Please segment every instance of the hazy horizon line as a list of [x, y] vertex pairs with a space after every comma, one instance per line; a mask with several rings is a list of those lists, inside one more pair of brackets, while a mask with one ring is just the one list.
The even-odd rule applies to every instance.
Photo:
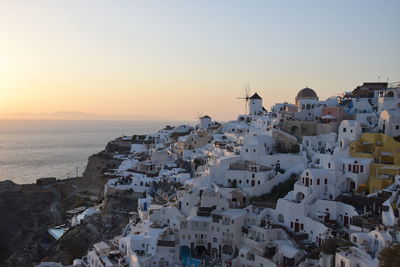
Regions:
[[181, 119], [169, 117], [164, 117], [152, 116], [140, 114], [102, 114], [94, 113], [79, 111], [56, 111], [52, 112], [20, 112], [6, 113], [0, 114], [0, 119], [5, 120], [69, 120], [126, 120], [147, 121], [151, 120], [158, 121], [187, 121]]

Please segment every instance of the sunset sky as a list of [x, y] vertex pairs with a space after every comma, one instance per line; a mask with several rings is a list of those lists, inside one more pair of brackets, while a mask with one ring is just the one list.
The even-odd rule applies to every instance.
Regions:
[[388, 77], [391, 82], [400, 80], [400, 1], [348, 1], [238, 1], [232, 0], [186, 1], [107, 1], [93, 0], [73, 1], [69, 0], [27, 1], [0, 1], [0, 117], [7, 113], [30, 112], [78, 111], [101, 114], [126, 114], [183, 120], [193, 119], [201, 111], [220, 120], [232, 119], [245, 111], [243, 103], [237, 97], [243, 95], [246, 82], [263, 97], [267, 109], [275, 102], [292, 101], [299, 90], [307, 86], [313, 88], [322, 99], [343, 91], [348, 91], [365, 81], [376, 81], [379, 74], [383, 82]]

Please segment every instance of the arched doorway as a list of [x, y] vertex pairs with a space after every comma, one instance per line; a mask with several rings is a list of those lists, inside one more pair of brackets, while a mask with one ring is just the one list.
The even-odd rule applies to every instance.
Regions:
[[227, 244], [223, 246], [222, 249], [222, 253], [228, 255], [232, 255], [234, 251], [232, 246], [231, 245], [227, 245]]
[[300, 203], [304, 198], [305, 197], [304, 193], [300, 192], [299, 191], [296, 195], [296, 199], [295, 197], [296, 202]]
[[353, 179], [349, 178], [346, 178], [346, 191], [349, 192], [354, 192], [356, 188], [356, 183]]
[[206, 247], [202, 246], [203, 245], [198, 245], [197, 247], [196, 245], [194, 252], [194, 256], [197, 258], [204, 258], [206, 254], [207, 250]]
[[298, 132], [298, 127], [297, 126], [293, 126], [290, 128], [290, 132], [292, 135], [296, 135]]

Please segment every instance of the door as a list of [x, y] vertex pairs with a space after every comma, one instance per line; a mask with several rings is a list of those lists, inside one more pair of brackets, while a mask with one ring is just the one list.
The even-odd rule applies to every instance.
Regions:
[[295, 225], [295, 233], [299, 232], [299, 225], [300, 227], [299, 223], [296, 222]]
[[349, 226], [349, 217], [345, 215], [344, 218], [344, 226], [347, 227]]
[[329, 223], [330, 219], [330, 213], [326, 212], [325, 214], [324, 221], [325, 223]]

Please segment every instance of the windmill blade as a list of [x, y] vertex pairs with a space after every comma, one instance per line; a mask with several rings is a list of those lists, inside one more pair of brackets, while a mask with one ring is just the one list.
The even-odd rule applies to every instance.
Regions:
[[202, 116], [203, 118], [203, 111], [202, 110], [198, 112], [197, 113], [196, 119], [199, 119], [200, 120]]
[[247, 101], [250, 96], [250, 87], [249, 83], [246, 83], [245, 90], [245, 96], [247, 99]]

